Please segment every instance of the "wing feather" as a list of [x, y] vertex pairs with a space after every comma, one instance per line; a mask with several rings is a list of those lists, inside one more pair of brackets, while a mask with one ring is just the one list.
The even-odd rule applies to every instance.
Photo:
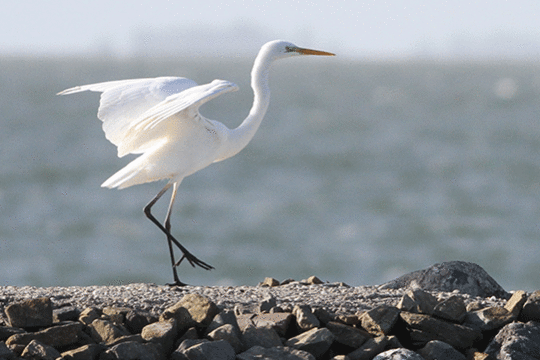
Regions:
[[[206, 102], [224, 93], [238, 90], [237, 86], [230, 82], [216, 79], [212, 83], [198, 86], [194, 81], [185, 78], [175, 77], [161, 77], [152, 79], [140, 79], [113, 81], [75, 87], [62, 91], [58, 95], [65, 95], [85, 91], [102, 92], [98, 114], [98, 118], [103, 121], [103, 128], [106, 138], [118, 147], [118, 156], [121, 157], [129, 153], [142, 153], [151, 148], [157, 142], [161, 143], [166, 135], [163, 130], [171, 130], [171, 126], [180, 131], [182, 126], [192, 126], [201, 118], [198, 113], [199, 107]], [[177, 124], [167, 124], [172, 120]], [[181, 116], [172, 116], [182, 112]], [[189, 124], [182, 124], [182, 122], [192, 122]]]

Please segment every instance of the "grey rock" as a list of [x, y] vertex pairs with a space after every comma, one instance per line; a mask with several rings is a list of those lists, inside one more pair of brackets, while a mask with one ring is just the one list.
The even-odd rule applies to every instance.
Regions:
[[439, 340], [447, 343], [459, 350], [469, 349], [476, 340], [480, 339], [482, 335], [480, 331], [458, 324], [454, 324], [434, 318], [428, 315], [405, 312], [401, 312], [399, 317], [406, 323], [409, 330], [407, 335], [415, 346], [423, 346], [428, 342], [432, 340]]
[[326, 328], [331, 331], [335, 338], [336, 342], [356, 349], [358, 348], [369, 339], [371, 338], [370, 334], [366, 331], [362, 329], [336, 322], [328, 322]]
[[262, 313], [268, 313], [271, 309], [277, 305], [275, 297], [268, 295], [260, 302], [259, 307], [259, 312]]
[[420, 289], [415, 289], [407, 291], [398, 304], [397, 308], [405, 311], [433, 315], [434, 309], [438, 302], [434, 296]]
[[34, 340], [53, 347], [61, 347], [73, 344], [77, 342], [82, 332], [83, 324], [76, 322], [72, 322], [70, 323], [54, 326], [37, 332], [16, 334], [11, 336], [5, 341], [8, 346], [15, 345], [28, 345], [33, 340]]
[[519, 318], [524, 322], [533, 321], [540, 321], [540, 291], [538, 290], [532, 293], [526, 301], [524, 305]]
[[124, 325], [129, 332], [133, 334], [141, 333], [142, 329], [146, 326], [157, 321], [158, 321], [158, 317], [155, 316], [147, 312], [142, 311], [138, 310], [131, 310], [126, 313]]
[[128, 331], [122, 327], [114, 324], [114, 323], [108, 320], [99, 319], [95, 319], [89, 326], [91, 333], [92, 338], [97, 342], [108, 344], [123, 336], [129, 335]]
[[489, 344], [484, 352], [498, 359], [536, 360], [540, 359], [540, 323], [532, 321], [526, 323], [514, 322], [503, 327]]
[[352, 352], [347, 355], [351, 360], [372, 360], [375, 356], [383, 351], [388, 345], [390, 341], [389, 337], [383, 335], [378, 337], [369, 339], [362, 346], [356, 350]]
[[52, 325], [53, 319], [52, 303], [50, 298], [39, 298], [37, 299], [32, 299], [13, 304], [6, 307], [5, 312], [10, 326], [14, 327], [27, 328], [44, 327]]
[[178, 334], [178, 328], [177, 330], [176, 320], [172, 319], [168, 319], [170, 320], [156, 322], [146, 326], [142, 329], [141, 336], [144, 340], [160, 344], [166, 354], [170, 354], [173, 350], [174, 342]]
[[400, 311], [395, 307], [391, 306], [383, 305], [370, 310], [364, 313], [360, 318], [360, 322], [363, 328], [373, 335], [378, 336], [388, 334], [394, 326], [399, 318]]
[[334, 335], [331, 331], [326, 328], [314, 328], [297, 336], [291, 338], [285, 342], [285, 345], [291, 347], [309, 352], [317, 358], [320, 358], [330, 347], [335, 339]]
[[417, 351], [425, 360], [466, 360], [465, 356], [450, 345], [441, 341], [435, 340], [429, 342], [422, 348]]
[[311, 354], [305, 351], [287, 347], [280, 346], [271, 348], [266, 348], [259, 346], [255, 346], [242, 353], [237, 355], [237, 360], [262, 360], [260, 359], [269, 360], [315, 360], [315, 357]]
[[292, 312], [296, 319], [297, 325], [300, 331], [306, 331], [320, 326], [320, 323], [316, 316], [313, 313], [309, 305], [295, 305]]
[[497, 329], [501, 328], [505, 325], [510, 323], [518, 317], [509, 312], [505, 308], [497, 306], [493, 307], [488, 307], [480, 310], [467, 313], [465, 321], [463, 325], [482, 331], [488, 331]]
[[437, 304], [434, 308], [433, 315], [437, 317], [457, 323], [462, 323], [464, 320], [467, 313], [466, 306], [464, 301], [462, 297], [458, 296], [451, 296], [451, 297]]
[[238, 336], [240, 336], [241, 332], [240, 328], [238, 324], [237, 318], [233, 310], [223, 310], [215, 316], [210, 324], [206, 330], [207, 334], [220, 327], [225, 324], [229, 324], [233, 326], [237, 332]]
[[425, 360], [419, 354], [411, 350], [403, 348], [399, 348], [397, 349], [393, 349], [385, 351], [376, 356], [373, 360]]
[[89, 344], [82, 346], [72, 350], [66, 351], [61, 354], [63, 360], [92, 360], [97, 359], [100, 353], [106, 350], [105, 346], [98, 344]]
[[125, 318], [127, 314], [131, 311], [131, 309], [126, 307], [109, 306], [102, 308], [102, 314], [106, 316], [110, 321], [120, 324], [122, 324], [125, 322]]
[[190, 360], [235, 360], [236, 356], [235, 352], [231, 345], [227, 341], [221, 340], [216, 341], [205, 342], [192, 346], [187, 349], [183, 351], [183, 355]]
[[90, 325], [94, 320], [98, 319], [101, 315], [101, 311], [97, 309], [92, 307], [87, 307], [89, 308], [86, 308], [81, 312], [79, 317], [79, 321], [86, 325]]
[[293, 316], [291, 313], [274, 313], [270, 314], [260, 314], [256, 315], [250, 319], [254, 326], [259, 327], [269, 327], [273, 328], [277, 332], [279, 336], [285, 337], [285, 333], [286, 334]]
[[0, 326], [0, 341], [4, 341], [8, 339], [11, 336], [17, 334], [25, 333], [26, 332], [24, 329], [11, 327], [12, 326]]
[[[178, 323], [179, 330], [186, 329], [194, 325], [202, 327], [207, 327], [211, 322], [214, 317], [219, 311], [219, 310], [215, 303], [210, 300], [206, 297], [198, 294], [187, 294], [177, 303], [164, 311], [160, 317], [160, 321], [175, 318]], [[185, 311], [185, 310], [187, 310], [187, 315]]]
[[4, 359], [9, 360], [14, 359], [16, 356], [14, 352], [9, 348], [8, 348], [6, 344], [2, 341], [1, 343], [0, 341], [0, 359]]
[[173, 354], [178, 353], [182, 353], [189, 348], [193, 346], [198, 345], [202, 343], [209, 342], [209, 340], [207, 339], [184, 339], [178, 347]]
[[509, 298], [509, 294], [479, 265], [472, 263], [460, 261], [452, 261], [433, 265], [426, 269], [416, 271], [402, 276], [380, 286], [381, 289], [419, 288], [430, 291], [440, 291], [451, 292], [457, 289], [462, 293], [486, 298], [493, 296], [505, 299]]
[[283, 345], [279, 336], [275, 330], [271, 328], [262, 327], [260, 328], [253, 326], [249, 326], [242, 332], [242, 340], [244, 345], [244, 349], [248, 349], [254, 346], [260, 346], [270, 348], [270, 347], [281, 346]]
[[234, 326], [230, 324], [225, 324], [211, 332], [207, 336], [211, 341], [223, 340], [227, 341], [233, 348], [236, 353], [240, 353], [243, 349], [243, 345], [238, 335], [238, 333]]
[[164, 360], [165, 356], [161, 350], [160, 345], [153, 343], [125, 342], [111, 347], [100, 355], [100, 360]]
[[77, 321], [80, 315], [80, 310], [73, 306], [67, 306], [57, 309], [53, 309], [53, 322], [56, 323], [66, 321]]
[[25, 348], [22, 353], [21, 356], [26, 359], [31, 360], [54, 360], [62, 356], [54, 347], [47, 345], [33, 339]]

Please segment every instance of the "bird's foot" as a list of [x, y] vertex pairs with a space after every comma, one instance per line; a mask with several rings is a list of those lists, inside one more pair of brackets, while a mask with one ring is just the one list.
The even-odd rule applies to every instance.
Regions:
[[172, 283], [167, 283], [166, 285], [171, 287], [176, 286], [181, 286], [179, 287], [188, 286], [188, 284], [182, 282], [177, 279]]
[[187, 252], [184, 252], [182, 256], [174, 265], [174, 267], [175, 267], [179, 266], [181, 262], [186, 258], [193, 268], [194, 267], [198, 266], [206, 270], [210, 270], [215, 268], [214, 267], [200, 260], [196, 257], [190, 253], [186, 251]]

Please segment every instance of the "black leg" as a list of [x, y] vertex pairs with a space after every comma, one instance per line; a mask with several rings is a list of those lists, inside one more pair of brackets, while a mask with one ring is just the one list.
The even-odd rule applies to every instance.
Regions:
[[[161, 230], [166, 234], [173, 268], [173, 275], [175, 284], [182, 285], [186, 285], [179, 281], [177, 274], [176, 267], [184, 258], [188, 260], [190, 264], [194, 267], [198, 266], [207, 270], [213, 269], [212, 266], [200, 260], [193, 255], [172, 236], [170, 232], [170, 215], [176, 194], [176, 191], [178, 186], [176, 182], [173, 190], [173, 194], [165, 222], [166, 228], [152, 215], [151, 210], [153, 206], [171, 186], [174, 183], [168, 183], [144, 208], [145, 215]], [[177, 262], [175, 262], [174, 254], [172, 246], [173, 243], [182, 251], [183, 255], [181, 259]]]

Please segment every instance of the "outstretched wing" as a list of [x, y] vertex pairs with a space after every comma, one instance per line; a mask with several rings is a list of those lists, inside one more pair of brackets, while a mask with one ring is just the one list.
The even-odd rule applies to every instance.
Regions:
[[[220, 80], [216, 80], [209, 84], [199, 86], [193, 81], [185, 78], [173, 77], [162, 77], [151, 79], [141, 79], [114, 81], [87, 85], [76, 87], [62, 91], [59, 95], [65, 95], [89, 90], [90, 91], [102, 92], [98, 114], [98, 118], [103, 121], [103, 129], [107, 139], [118, 147], [118, 156], [121, 157], [129, 153], [142, 153], [163, 136], [159, 131], [152, 131], [158, 124], [167, 121], [199, 121], [198, 109], [202, 104], [223, 93], [238, 90], [237, 86], [231, 82]], [[187, 111], [181, 116], [171, 116], [182, 111]], [[182, 123], [176, 125], [182, 128]]]

